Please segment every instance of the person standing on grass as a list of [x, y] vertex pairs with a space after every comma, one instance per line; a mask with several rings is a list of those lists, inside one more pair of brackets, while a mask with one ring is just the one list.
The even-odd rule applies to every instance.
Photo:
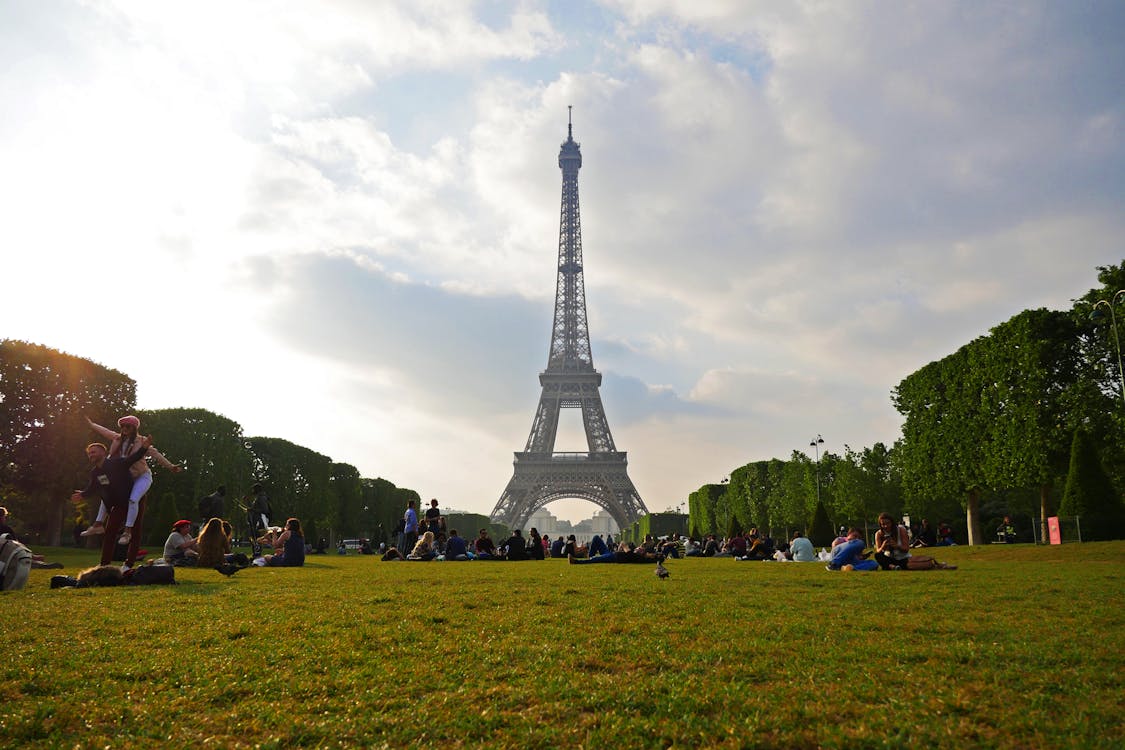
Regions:
[[415, 501], [412, 499], [408, 501], [408, 506], [403, 517], [403, 536], [404, 534], [402, 549], [412, 550], [417, 543], [419, 530], [417, 513], [415, 509]]
[[199, 521], [201, 527], [207, 523], [211, 518], [224, 518], [225, 495], [226, 491], [225, 485], [219, 485], [213, 493], [200, 499], [198, 503]]
[[255, 483], [251, 489], [252, 500], [247, 511], [251, 538], [255, 537], [269, 529], [271, 520], [273, 516], [272, 509], [268, 496], [263, 487], [260, 483]]
[[[131, 469], [132, 465], [141, 460], [152, 444], [151, 436], [141, 438], [132, 453], [125, 455], [110, 456], [109, 451], [103, 443], [91, 443], [86, 448], [86, 454], [91, 466], [89, 482], [86, 488], [73, 492], [71, 502], [79, 503], [82, 499], [97, 495], [108, 510], [103, 523], [103, 531], [109, 531], [103, 540], [101, 565], [108, 565], [112, 560], [117, 540], [116, 535], [125, 522], [130, 503], [130, 496], [134, 482], [134, 476]], [[126, 561], [126, 567], [132, 567], [136, 553], [132, 544], [129, 548], [130, 556]]]
[[426, 529], [434, 533], [435, 537], [442, 531], [443, 523], [442, 515], [438, 505], [438, 499], [432, 498], [430, 502], [430, 506], [425, 512]]
[[[175, 474], [183, 470], [179, 465], [173, 464], [158, 451], [150, 445], [149, 449], [135, 462], [129, 467], [134, 481], [128, 499], [128, 506], [123, 530], [116, 544], [130, 545], [134, 527], [138, 520], [141, 502], [153, 484], [153, 475], [144, 457], [151, 457]], [[92, 430], [111, 442], [108, 452], [109, 457], [119, 457], [132, 453], [142, 436], [138, 433], [140, 422], [138, 417], [130, 415], [117, 420], [120, 432], [115, 432], [94, 422], [87, 417], [87, 422]], [[105, 502], [100, 505], [97, 516], [91, 527], [82, 532], [80, 536], [89, 536], [104, 533], [105, 527], [105, 520], [108, 514]]]

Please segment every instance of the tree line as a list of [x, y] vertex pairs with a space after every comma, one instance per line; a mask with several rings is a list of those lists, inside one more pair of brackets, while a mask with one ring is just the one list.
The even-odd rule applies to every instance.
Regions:
[[40, 544], [58, 545], [74, 525], [88, 522], [96, 511], [96, 500], [75, 507], [68, 500], [73, 489], [85, 486], [89, 469], [82, 449], [96, 438], [85, 418], [112, 427], [120, 416], [133, 412], [142, 420], [142, 433], [157, 436], [159, 450], [186, 470], [178, 475], [157, 469], [157, 478], [149, 497], [143, 538], [146, 544], [161, 544], [172, 523], [180, 517], [196, 520], [198, 500], [222, 485], [227, 488], [225, 516], [241, 525], [243, 515], [237, 504], [256, 482], [266, 487], [276, 518], [300, 517], [308, 539], [353, 537], [390, 538], [409, 500], [420, 501], [418, 493], [382, 478], [366, 479], [350, 464], [337, 462], [309, 448], [276, 437], [246, 437], [238, 422], [198, 407], [136, 411], [136, 381], [119, 371], [34, 343], [0, 339], [0, 502], [11, 510], [23, 534]]
[[1093, 313], [1105, 310], [1125, 284], [1125, 264], [1098, 268], [1099, 285], [1061, 311], [1039, 309], [1023, 311], [948, 355], [909, 374], [890, 394], [904, 420], [901, 438], [888, 448], [884, 443], [838, 455], [826, 451], [818, 463], [796, 450], [788, 460], [755, 461], [732, 470], [728, 482], [704, 485], [688, 496], [689, 526], [694, 534], [728, 532], [755, 526], [787, 534], [790, 528], [811, 529], [820, 505], [820, 535], [835, 525], [866, 525], [881, 511], [918, 518], [964, 520], [955, 524], [969, 544], [987, 542], [981, 520], [1011, 514], [1037, 517], [1043, 529], [1049, 515], [1078, 516], [1084, 539], [1125, 538], [1125, 399], [1120, 388], [1120, 359], [1111, 315], [1100, 321]]

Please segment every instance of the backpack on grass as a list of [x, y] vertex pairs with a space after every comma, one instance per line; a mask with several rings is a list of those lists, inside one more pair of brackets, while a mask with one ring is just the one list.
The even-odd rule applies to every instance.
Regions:
[[27, 582], [32, 562], [32, 553], [28, 548], [8, 534], [2, 534], [0, 538], [0, 590], [6, 591], [23, 589]]

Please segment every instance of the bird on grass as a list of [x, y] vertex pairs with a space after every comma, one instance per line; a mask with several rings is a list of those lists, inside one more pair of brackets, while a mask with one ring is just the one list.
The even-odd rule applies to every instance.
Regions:
[[229, 577], [240, 570], [242, 569], [238, 566], [228, 562], [225, 562], [218, 565], [216, 565], [214, 569], [225, 576]]
[[662, 562], [658, 562], [655, 571], [655, 575], [660, 579], [667, 579], [670, 575], [669, 571], [662, 565]]

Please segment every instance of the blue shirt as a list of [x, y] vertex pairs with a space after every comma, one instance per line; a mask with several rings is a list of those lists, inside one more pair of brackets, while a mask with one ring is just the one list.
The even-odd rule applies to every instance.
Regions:
[[405, 522], [404, 532], [409, 533], [416, 533], [418, 529], [418, 522], [417, 515], [414, 509], [408, 507], [404, 516]]
[[849, 564], [854, 565], [862, 561], [859, 555], [865, 548], [867, 543], [862, 539], [854, 539], [836, 546], [831, 553], [831, 564], [833, 568], [839, 568]]
[[465, 540], [459, 536], [450, 536], [447, 541], [445, 554], [447, 558], [451, 558], [466, 555], [467, 549]]

